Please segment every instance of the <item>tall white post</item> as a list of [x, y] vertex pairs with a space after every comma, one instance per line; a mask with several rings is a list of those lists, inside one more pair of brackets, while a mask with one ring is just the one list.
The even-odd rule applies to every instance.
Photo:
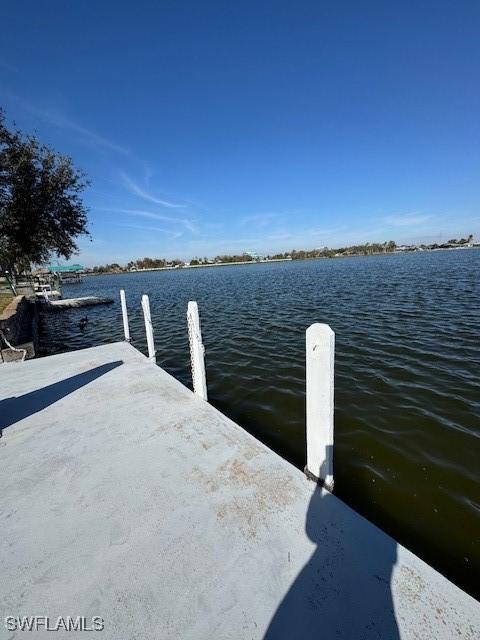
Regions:
[[333, 468], [334, 422], [334, 366], [335, 334], [328, 325], [315, 323], [306, 330], [306, 425], [307, 459], [306, 471], [307, 475], [332, 491], [334, 482]]
[[151, 318], [149, 299], [148, 295], [142, 295], [142, 307], [144, 315], [146, 332], [148, 351], [148, 356], [150, 360], [154, 362], [156, 361], [155, 352], [153, 329]]
[[208, 400], [207, 393], [206, 375], [205, 366], [205, 351], [202, 339], [199, 315], [197, 301], [189, 301], [187, 311], [187, 320], [190, 348], [191, 357], [192, 379], [194, 392], [202, 397], [206, 401]]
[[127, 307], [126, 302], [125, 292], [122, 288], [120, 291], [121, 306], [122, 310], [123, 323], [125, 339], [127, 342], [131, 342], [129, 327]]

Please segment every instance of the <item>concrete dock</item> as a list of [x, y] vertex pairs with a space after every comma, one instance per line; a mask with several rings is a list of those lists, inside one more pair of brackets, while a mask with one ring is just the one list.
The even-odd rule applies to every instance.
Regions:
[[[480, 638], [480, 604], [334, 497], [154, 364], [125, 342], [0, 367], [0, 515], [1, 637], [16, 638], [30, 635], [13, 628], [16, 616], [45, 616], [53, 627], [59, 618], [85, 616], [88, 625], [96, 615], [104, 621], [99, 638], [175, 640], [303, 639], [392, 640], [399, 639], [472, 640]], [[52, 637], [42, 626], [32, 637]], [[66, 638], [72, 634], [60, 630], [53, 637]]]

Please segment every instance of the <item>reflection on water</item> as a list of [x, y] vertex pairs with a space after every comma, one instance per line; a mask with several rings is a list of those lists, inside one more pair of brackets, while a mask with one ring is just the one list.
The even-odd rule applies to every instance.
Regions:
[[[116, 305], [67, 311], [50, 316], [43, 324], [42, 347], [45, 354], [122, 340], [123, 334], [118, 290], [126, 289], [134, 345], [147, 352], [140, 301], [142, 293], [149, 293], [159, 365], [190, 386], [186, 312], [188, 300], [198, 300], [207, 355], [207, 371], [210, 402], [300, 468], [304, 466], [305, 327], [314, 322], [327, 322], [336, 333], [335, 434], [336, 494], [473, 594], [478, 587], [474, 579], [480, 568], [480, 504], [479, 487], [480, 400], [478, 320], [480, 316], [479, 250], [460, 251], [155, 272], [86, 278], [84, 284], [65, 287], [65, 295], [98, 295], [115, 297]], [[89, 323], [82, 331], [78, 323], [87, 311]]]

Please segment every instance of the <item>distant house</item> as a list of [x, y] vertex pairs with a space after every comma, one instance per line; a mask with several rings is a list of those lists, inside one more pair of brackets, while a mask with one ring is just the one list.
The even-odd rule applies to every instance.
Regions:
[[251, 258], [252, 260], [257, 261], [262, 259], [262, 256], [259, 256], [256, 252], [252, 251], [247, 251], [243, 254]]

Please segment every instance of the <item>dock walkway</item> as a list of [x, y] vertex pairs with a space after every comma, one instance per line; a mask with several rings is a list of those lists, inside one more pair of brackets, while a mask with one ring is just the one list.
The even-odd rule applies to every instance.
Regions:
[[[103, 639], [207, 640], [276, 639], [362, 640], [371, 639], [472, 640], [480, 638], [480, 604], [328, 492], [319, 488], [296, 469], [126, 343], [118, 343], [0, 367], [0, 529], [1, 616], [48, 616], [53, 626], [58, 617], [99, 616], [104, 620]], [[40, 630], [33, 634], [6, 630], [1, 619], [2, 637], [52, 638], [51, 632]], [[55, 638], [71, 638], [73, 634], [59, 631]]]

